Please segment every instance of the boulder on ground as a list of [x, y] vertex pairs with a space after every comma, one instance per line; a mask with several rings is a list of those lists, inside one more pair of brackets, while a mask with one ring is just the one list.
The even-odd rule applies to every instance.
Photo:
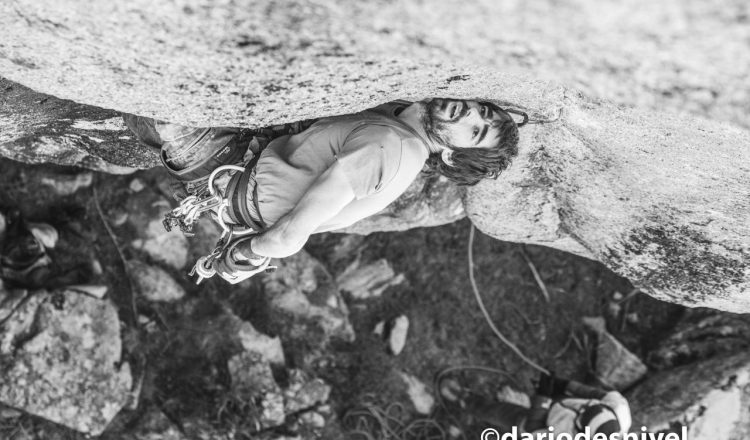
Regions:
[[4, 313], [0, 365], [4, 378], [0, 385], [0, 402], [88, 434], [99, 435], [129, 400], [132, 381], [129, 365], [121, 361], [120, 323], [114, 306], [108, 300], [100, 300], [74, 291], [61, 290], [52, 292], [36, 291], [23, 298], [11, 314]]
[[381, 296], [386, 289], [392, 286], [398, 285], [404, 282], [405, 278], [403, 274], [396, 275], [389, 263], [386, 259], [381, 259], [365, 265], [360, 265], [358, 260], [346, 267], [345, 271], [336, 277], [336, 281], [341, 291], [349, 294], [353, 299], [362, 300]]
[[83, 293], [98, 299], [103, 299], [108, 291], [108, 286], [102, 285], [87, 284], [85, 285], [70, 285], [66, 287], [69, 290], [75, 291], [81, 293]]
[[93, 181], [93, 173], [89, 172], [80, 172], [72, 174], [64, 173], [50, 173], [41, 177], [40, 182], [53, 190], [56, 195], [61, 196], [69, 196], [81, 189], [90, 187]]
[[149, 301], [162, 302], [173, 302], [182, 299], [186, 293], [180, 284], [168, 273], [159, 267], [150, 265], [138, 260], [130, 260], [128, 264], [129, 275], [131, 276], [139, 294]]
[[151, 191], [142, 191], [129, 198], [127, 203], [128, 221], [135, 232], [135, 238], [130, 242], [134, 249], [143, 251], [153, 259], [164, 262], [176, 269], [181, 269], [187, 264], [188, 250], [188, 241], [184, 234], [177, 228], [167, 232], [162, 223], [165, 213], [169, 212], [172, 208], [169, 202], [163, 197], [158, 195]]
[[312, 429], [321, 429], [325, 427], [326, 422], [325, 417], [321, 414], [312, 410], [307, 412], [303, 413], [299, 416], [299, 422], [304, 425]]
[[606, 330], [604, 319], [598, 316], [597, 318], [584, 318], [584, 324], [596, 333], [597, 342], [596, 353], [596, 375], [605, 384], [619, 390], [624, 390], [644, 377], [649, 370], [644, 363]]
[[426, 385], [416, 377], [403, 372], [397, 372], [407, 387], [406, 391], [416, 411], [420, 414], [427, 415], [431, 413], [435, 403], [435, 399]]
[[688, 310], [685, 317], [678, 324], [674, 332], [660, 342], [658, 346], [648, 354], [648, 363], [657, 369], [666, 369], [709, 358], [720, 354], [733, 353], [750, 349], [750, 316], [726, 313], [705, 309]]
[[286, 335], [285, 339], [296, 340], [305, 339], [314, 346], [325, 346], [332, 338], [351, 342], [355, 336], [349, 318], [349, 312], [330, 273], [319, 262], [303, 250], [294, 255], [278, 261], [279, 268], [273, 273], [264, 275], [263, 281], [272, 312], [278, 316], [277, 322], [285, 323], [278, 329]]
[[517, 390], [511, 386], [506, 384], [496, 393], [496, 397], [498, 401], [511, 403], [528, 408], [532, 405], [528, 394], [522, 391]]
[[47, 249], [54, 249], [59, 239], [59, 232], [51, 225], [47, 223], [41, 223], [27, 222], [27, 225], [33, 236]]
[[633, 427], [645, 426], [652, 432], [665, 431], [687, 426], [689, 440], [733, 440], [750, 438], [750, 353], [745, 351], [724, 355], [657, 373], [636, 387], [628, 396], [633, 414]]
[[275, 380], [268, 362], [262, 359], [260, 355], [250, 352], [244, 352], [231, 357], [228, 362], [228, 368], [231, 376], [233, 393], [244, 402], [252, 402], [255, 414], [248, 414], [249, 417], [256, 417], [261, 429], [273, 427], [281, 425], [285, 421], [284, 398], [282, 392]]
[[289, 386], [284, 390], [285, 402], [285, 410], [287, 414], [295, 413], [312, 408], [317, 405], [327, 403], [331, 392], [331, 387], [321, 379], [317, 378], [311, 378], [301, 370], [295, 369], [289, 372]]
[[271, 337], [264, 334], [255, 329], [250, 322], [245, 321], [241, 321], [236, 333], [244, 350], [259, 355], [265, 361], [273, 365], [284, 366], [285, 362], [285, 358], [280, 338], [278, 337]]
[[401, 353], [405, 346], [409, 327], [409, 320], [404, 314], [395, 318], [391, 323], [388, 338], [388, 346], [390, 351], [393, 355], [397, 355]]
[[137, 426], [132, 432], [135, 440], [187, 440], [187, 438], [183, 435], [175, 424], [158, 408], [150, 408], [144, 415], [139, 418]]
[[131, 180], [128, 187], [133, 193], [137, 193], [141, 191], [145, 188], [145, 184], [142, 179], [138, 178], [133, 178], [135, 179]]

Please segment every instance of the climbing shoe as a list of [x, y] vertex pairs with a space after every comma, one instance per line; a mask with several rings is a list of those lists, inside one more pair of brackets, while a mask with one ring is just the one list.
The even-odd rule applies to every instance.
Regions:
[[31, 228], [23, 218], [19, 211], [12, 211], [8, 217], [8, 225], [0, 254], [0, 276], [6, 283], [20, 287], [34, 288], [41, 287], [51, 274], [51, 265], [52, 261], [41, 238], [34, 234]]

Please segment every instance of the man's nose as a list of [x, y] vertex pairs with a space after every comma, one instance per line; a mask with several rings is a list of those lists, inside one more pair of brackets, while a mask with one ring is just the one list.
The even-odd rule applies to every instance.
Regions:
[[469, 107], [466, 113], [465, 119], [469, 122], [474, 123], [478, 123], [483, 122], [482, 118], [478, 110], [472, 107]]

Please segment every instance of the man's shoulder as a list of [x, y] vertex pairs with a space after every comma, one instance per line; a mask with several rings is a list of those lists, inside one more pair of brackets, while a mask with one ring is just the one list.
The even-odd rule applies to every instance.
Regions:
[[417, 135], [402, 127], [397, 123], [383, 123], [380, 121], [370, 121], [359, 127], [354, 134], [353, 139], [357, 142], [385, 148], [400, 151], [402, 155], [407, 155], [412, 157], [425, 159], [428, 155], [428, 151], [422, 140]]
[[353, 131], [376, 143], [393, 142], [401, 142], [401, 140], [409, 138], [408, 133], [406, 133], [396, 125], [384, 120], [374, 119], [362, 120], [362, 124], [355, 128]]
[[369, 110], [386, 116], [394, 118], [398, 116], [401, 111], [413, 103], [408, 101], [402, 100], [395, 100], [377, 106]]

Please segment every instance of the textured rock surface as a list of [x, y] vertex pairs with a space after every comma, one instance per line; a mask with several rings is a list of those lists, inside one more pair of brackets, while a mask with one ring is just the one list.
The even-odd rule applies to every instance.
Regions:
[[651, 366], [662, 370], [724, 354], [735, 353], [750, 350], [750, 316], [717, 312], [712, 310], [696, 309], [690, 311], [678, 324], [674, 332], [660, 342], [658, 346], [649, 353], [648, 361]]
[[260, 332], [254, 328], [250, 322], [245, 321], [241, 321], [237, 330], [237, 335], [244, 350], [258, 355], [263, 361], [280, 366], [284, 366], [285, 359], [281, 342], [278, 337], [271, 337]]
[[155, 260], [161, 261], [176, 269], [182, 269], [187, 263], [189, 243], [184, 234], [178, 229], [167, 232], [162, 223], [165, 213], [172, 209], [168, 201], [164, 198], [149, 191], [141, 191], [128, 200], [127, 212], [130, 213], [127, 220], [129, 224], [136, 232], [136, 238], [130, 243], [134, 248], [142, 251]]
[[136, 440], [185, 440], [186, 438], [174, 424], [173, 422], [169, 420], [163, 412], [157, 408], [151, 408], [138, 420], [138, 426], [132, 434]]
[[430, 389], [421, 381], [417, 378], [407, 373], [399, 372], [399, 375], [406, 386], [406, 391], [417, 413], [425, 415], [430, 414], [435, 404], [435, 399], [432, 395]]
[[436, 95], [503, 97], [503, 88], [493, 88], [493, 77], [482, 70], [534, 72], [539, 78], [559, 80], [591, 94], [630, 104], [689, 110], [747, 124], [750, 54], [747, 50], [749, 4], [743, 0], [726, 1], [720, 9], [697, 0], [667, 0], [656, 5], [646, 0], [634, 0], [626, 5], [613, 0], [595, 2], [578, 0], [525, 2], [462, 1], [420, 2], [367, 2], [246, 0], [217, 3], [200, 0], [168, 1], [157, 4], [144, 0], [104, 2], [82, 2], [47, 0], [21, 0], [3, 3], [0, 18], [0, 75], [47, 93], [93, 105], [192, 124], [267, 124], [274, 122], [348, 112], [395, 98], [418, 98]]
[[362, 300], [381, 296], [386, 289], [392, 286], [398, 285], [404, 282], [405, 278], [403, 274], [396, 275], [388, 261], [385, 259], [381, 259], [369, 264], [361, 265], [356, 261], [347, 267], [344, 272], [337, 276], [336, 280], [341, 291], [350, 294], [353, 299]]
[[57, 173], [42, 177], [41, 182], [51, 188], [58, 196], [69, 196], [82, 189], [90, 187], [93, 182], [93, 174], [90, 172], [83, 172], [81, 173], [69, 174]]
[[312, 379], [302, 371], [297, 369], [289, 371], [289, 386], [284, 390], [285, 404], [285, 410], [287, 414], [291, 414], [308, 409], [316, 405], [324, 403], [328, 401], [332, 388], [321, 379], [317, 378]]
[[158, 164], [158, 152], [139, 145], [124, 124], [118, 112], [80, 104], [35, 92], [17, 83], [0, 78], [0, 153], [5, 157], [29, 163], [52, 163], [77, 166], [118, 174], [131, 173], [138, 167], [144, 168]]
[[633, 426], [645, 426], [654, 431], [665, 430], [672, 426], [688, 426], [688, 437], [692, 440], [731, 440], [748, 438], [750, 434], [750, 413], [746, 410], [750, 404], [750, 352], [742, 352], [710, 359], [656, 374], [640, 385], [628, 396], [633, 410]]
[[602, 262], [652, 296], [692, 306], [706, 306], [735, 311], [750, 310], [745, 292], [750, 288], [750, 166], [750, 134], [746, 131], [719, 123], [676, 115], [654, 115], [586, 99], [562, 88], [541, 89], [528, 83], [514, 90], [527, 96], [513, 101], [526, 103], [537, 109], [563, 108], [562, 119], [558, 123], [528, 127], [521, 138], [520, 156], [500, 180], [482, 182], [469, 190], [465, 200], [467, 213], [474, 223], [487, 234], [504, 240], [536, 243], [570, 251]]
[[[264, 276], [263, 280], [272, 313], [279, 315], [277, 322], [284, 322], [284, 328], [280, 329], [287, 335], [285, 339], [309, 339], [325, 346], [332, 338], [352, 342], [355, 336], [349, 317], [348, 309], [339, 292], [335, 282], [323, 265], [303, 250], [296, 254], [283, 260], [273, 262], [280, 266], [276, 272]], [[319, 337], [312, 336], [319, 333]]]
[[[637, 111], [586, 98], [548, 81], [554, 79], [620, 103], [685, 110], [724, 118], [746, 126], [748, 102], [747, 2], [735, 0], [721, 8], [708, 8], [702, 2], [670, 0], [656, 8], [645, 0], [624, 7], [617, 2], [543, 1], [537, 4], [447, 1], [428, 5], [417, 2], [234, 2], [218, 6], [197, 0], [154, 5], [144, 0], [129, 2], [85, 3], [25, 0], [3, 5], [0, 20], [0, 74], [46, 93], [88, 104], [191, 124], [232, 124], [254, 126], [355, 111], [395, 98], [416, 99], [437, 95], [491, 99], [521, 107], [538, 116], [553, 116], [562, 108], [560, 123], [524, 128], [520, 156], [501, 180], [483, 183], [467, 192], [463, 208], [482, 231], [500, 239], [547, 245], [597, 259], [653, 296], [693, 306], [701, 305], [736, 311], [750, 311], [750, 301], [742, 295], [749, 287], [750, 185], [750, 134], [745, 130], [692, 117]], [[418, 187], [382, 215], [358, 226], [359, 230], [398, 229], [453, 220], [463, 215], [456, 190], [436, 191], [444, 214], [429, 210], [413, 211], [426, 187]], [[596, 43], [581, 45], [578, 37], [597, 35]], [[513, 74], [533, 70], [536, 80]], [[143, 166], [153, 165], [153, 154], [144, 156]], [[33, 160], [63, 160], [59, 154]]]
[[184, 297], [186, 292], [167, 272], [158, 267], [149, 265], [139, 261], [135, 260], [128, 263], [129, 272], [138, 290], [139, 294], [149, 301], [170, 302], [178, 301]]
[[403, 350], [406, 345], [409, 327], [409, 321], [408, 317], [404, 315], [400, 315], [393, 320], [390, 326], [390, 329], [388, 337], [388, 347], [391, 354], [395, 355], [399, 355]]
[[98, 435], [127, 402], [131, 386], [130, 368], [127, 363], [121, 364], [120, 326], [115, 308], [110, 302], [96, 299], [73, 291], [38, 291], [31, 294], [26, 300], [1, 302], [5, 304], [16, 304], [18, 308], [9, 316], [9, 310], [0, 310], [0, 319], [10, 316], [3, 326], [0, 362], [4, 379], [0, 385], [0, 401], [14, 407], [82, 432]]
[[283, 423], [285, 418], [284, 407], [284, 398], [280, 388], [274, 378], [269, 364], [261, 358], [257, 353], [245, 352], [231, 357], [228, 362], [228, 369], [231, 376], [233, 391], [243, 400], [257, 403], [258, 419], [260, 426], [265, 428], [277, 426]]
[[584, 324], [595, 333], [597, 342], [596, 349], [596, 360], [595, 371], [598, 379], [605, 385], [620, 391], [625, 390], [647, 375], [648, 370], [646, 366], [637, 356], [632, 353], [619, 341], [607, 331], [604, 318], [584, 318]]

